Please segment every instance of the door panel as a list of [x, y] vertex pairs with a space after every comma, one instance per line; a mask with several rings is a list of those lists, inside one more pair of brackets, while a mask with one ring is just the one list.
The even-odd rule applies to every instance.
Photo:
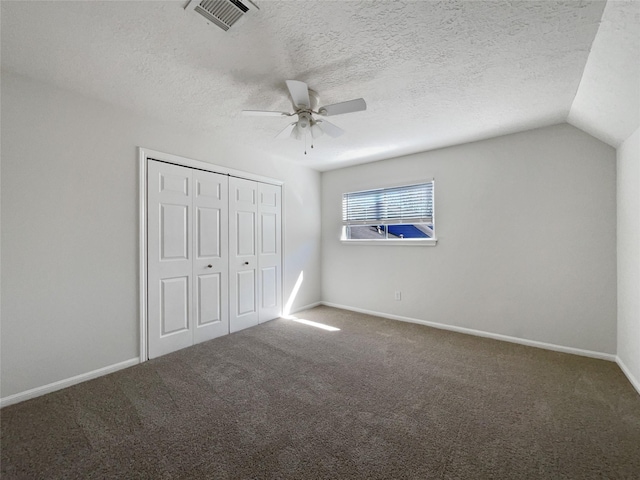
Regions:
[[196, 322], [194, 328], [193, 344], [229, 334], [228, 299], [228, 188], [228, 177], [210, 172], [194, 170], [193, 175], [196, 193], [193, 200], [193, 205], [196, 212], [194, 247], [196, 254], [193, 263], [193, 273], [197, 286], [194, 290], [194, 304]]
[[197, 176], [201, 178], [195, 178], [197, 197], [208, 197], [219, 201], [223, 200], [223, 190], [226, 194], [226, 189], [222, 183], [226, 183], [226, 177], [218, 175], [219, 179], [207, 179]]
[[197, 227], [198, 231], [197, 242], [197, 246], [198, 258], [221, 257], [220, 249], [221, 243], [221, 224], [220, 219], [221, 213], [219, 208], [209, 208], [197, 207]]
[[245, 270], [237, 273], [238, 292], [237, 301], [237, 313], [239, 317], [253, 314], [257, 312], [255, 302], [256, 297], [255, 286], [255, 279], [254, 270]]
[[160, 203], [160, 213], [161, 231], [160, 235], [161, 249], [161, 260], [187, 259], [188, 255], [188, 232], [187, 232], [189, 208], [187, 205], [175, 205]]
[[279, 195], [276, 189], [280, 189], [280, 187], [270, 186], [273, 189], [266, 190], [267, 186], [260, 189], [260, 207], [279, 207]]
[[261, 255], [270, 254], [277, 254], [277, 247], [276, 249], [277, 241], [277, 215], [269, 213], [261, 213], [261, 243], [260, 253]]
[[161, 296], [160, 300], [161, 306], [161, 336], [163, 336], [186, 330], [189, 330], [189, 291], [188, 287], [189, 279], [186, 275], [185, 277], [161, 279]]
[[215, 274], [203, 275], [198, 276], [198, 310], [197, 325], [201, 326], [222, 321], [221, 310], [221, 273], [213, 273]]
[[267, 267], [260, 270], [262, 275], [261, 280], [262, 289], [261, 302], [261, 309], [269, 309], [277, 307], [277, 297], [278, 293], [277, 282], [278, 279], [276, 267]]
[[262, 183], [258, 183], [258, 196], [259, 200], [258, 211], [259, 224], [258, 233], [259, 256], [258, 261], [260, 268], [260, 280], [258, 284], [259, 304], [259, 319], [260, 323], [276, 318], [281, 315], [282, 281], [281, 265], [282, 261], [281, 244], [281, 187]]
[[189, 194], [188, 184], [189, 186], [189, 177], [183, 173], [177, 172], [174, 174], [164, 172], [160, 174], [160, 192], [165, 193], [176, 193], [182, 196], [187, 197]]
[[229, 217], [230, 250], [229, 254], [230, 288], [230, 331], [235, 332], [258, 324], [257, 294], [257, 262], [256, 247], [257, 215], [258, 209], [256, 200], [258, 183], [251, 181], [230, 176], [229, 183], [230, 194]]
[[192, 291], [191, 224], [191, 170], [176, 166], [148, 160], [147, 222], [148, 262], [148, 357], [153, 358], [192, 345], [192, 312], [190, 297]]
[[237, 230], [236, 241], [237, 245], [236, 250], [238, 256], [255, 256], [255, 212], [237, 212]]
[[[241, 181], [237, 183], [237, 187], [235, 190], [236, 205], [240, 208], [252, 209], [256, 204], [255, 200], [257, 191], [256, 188], [256, 182], [248, 181], [250, 180], [236, 179]], [[243, 184], [240, 182], [247, 182]]]

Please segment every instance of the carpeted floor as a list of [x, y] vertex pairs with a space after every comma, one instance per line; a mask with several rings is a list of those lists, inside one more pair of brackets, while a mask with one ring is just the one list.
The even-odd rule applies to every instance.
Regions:
[[297, 316], [341, 329], [333, 333], [289, 320], [279, 319], [88, 382], [1, 410], [2, 479], [135, 479], [477, 479], [640, 479], [640, 397], [614, 363], [547, 351], [319, 306]]

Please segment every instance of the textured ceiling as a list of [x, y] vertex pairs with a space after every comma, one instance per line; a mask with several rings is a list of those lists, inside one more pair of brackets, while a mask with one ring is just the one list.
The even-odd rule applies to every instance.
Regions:
[[[183, 9], [187, 1], [144, 1], [2, 2], [2, 68], [61, 86], [188, 129], [195, 129], [254, 150], [261, 155], [285, 158], [323, 170], [466, 142], [566, 121], [606, 4], [600, 1], [362, 1], [258, 1], [260, 10], [249, 14], [226, 33]], [[288, 122], [286, 118], [256, 118], [240, 116], [241, 109], [290, 110], [285, 79], [300, 79], [319, 92], [322, 105], [364, 96], [368, 110], [330, 119], [348, 132], [337, 140], [322, 136], [305, 157], [303, 141], [272, 139]]]
[[640, 124], [640, 1], [627, 2], [619, 1], [609, 1], [604, 11], [599, 29], [586, 65], [583, 77], [568, 118], [569, 122], [611, 145], [618, 147]]

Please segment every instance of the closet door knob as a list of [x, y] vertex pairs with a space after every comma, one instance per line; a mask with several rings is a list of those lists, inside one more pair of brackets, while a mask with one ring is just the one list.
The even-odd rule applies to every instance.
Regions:
[[207, 268], [212, 268], [212, 266], [210, 263], [208, 266], [207, 264]]
[[244, 261], [244, 265], [249, 265], [249, 263], [247, 260], [245, 263]]

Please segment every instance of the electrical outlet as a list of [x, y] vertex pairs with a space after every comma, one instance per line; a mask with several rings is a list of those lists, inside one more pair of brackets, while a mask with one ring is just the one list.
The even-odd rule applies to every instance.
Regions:
[[396, 291], [395, 293], [395, 297], [394, 297], [396, 301], [400, 301], [401, 299], [401, 293], [400, 291]]

